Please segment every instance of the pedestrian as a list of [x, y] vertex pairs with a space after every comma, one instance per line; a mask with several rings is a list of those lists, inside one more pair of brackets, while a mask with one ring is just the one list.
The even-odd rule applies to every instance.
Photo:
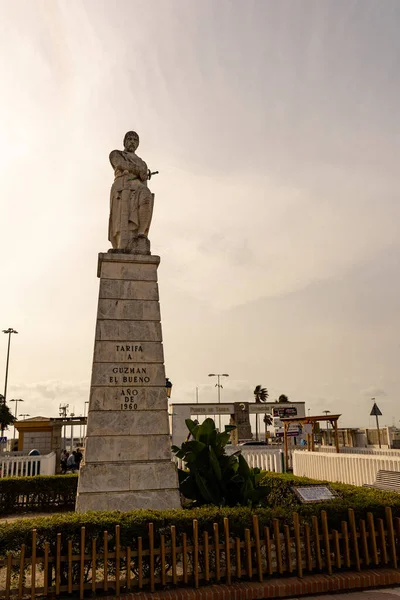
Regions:
[[79, 448], [77, 447], [74, 453], [76, 467], [79, 471], [81, 461], [83, 457], [83, 456]]
[[74, 452], [72, 452], [69, 456], [67, 460], [67, 470], [69, 470], [72, 472], [74, 472], [76, 468]]
[[66, 450], [67, 449], [63, 449], [61, 453], [60, 461], [61, 469], [62, 474], [65, 474], [67, 470], [67, 461], [69, 454]]

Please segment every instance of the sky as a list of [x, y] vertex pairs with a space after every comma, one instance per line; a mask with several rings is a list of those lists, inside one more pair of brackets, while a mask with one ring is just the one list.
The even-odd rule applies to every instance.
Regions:
[[[11, 344], [8, 398], [22, 398], [18, 412], [57, 417], [60, 403], [81, 415], [88, 400], [98, 293], [97, 254], [111, 247], [107, 239], [109, 191], [114, 176], [107, 157], [112, 149], [121, 148], [125, 131], [136, 129], [141, 139], [138, 153], [158, 175], [150, 181], [156, 204], [150, 234], [153, 254], [161, 255], [159, 279], [166, 371], [173, 384], [173, 402], [194, 402], [197, 388], [200, 402], [215, 402], [217, 391], [208, 373], [227, 373], [221, 401], [252, 401], [256, 384], [267, 387], [272, 401], [284, 392], [292, 401], [304, 401], [314, 415], [324, 410], [342, 414], [341, 426], [370, 426], [371, 397], [376, 397], [385, 425], [399, 424], [400, 250], [399, 222], [400, 96], [400, 2], [394, 0], [103, 0], [0, 0], [0, 117], [1, 329], [16, 328]], [[7, 336], [0, 337], [0, 383], [6, 360]]]

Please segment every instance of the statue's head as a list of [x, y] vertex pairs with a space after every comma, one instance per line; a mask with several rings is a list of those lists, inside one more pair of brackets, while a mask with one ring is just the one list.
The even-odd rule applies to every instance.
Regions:
[[133, 131], [128, 131], [125, 135], [123, 143], [126, 151], [135, 152], [137, 148], [139, 145], [139, 137], [137, 133]]

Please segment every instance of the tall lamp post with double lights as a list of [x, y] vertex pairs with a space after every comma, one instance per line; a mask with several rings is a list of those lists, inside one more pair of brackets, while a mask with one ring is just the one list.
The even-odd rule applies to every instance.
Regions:
[[[220, 382], [220, 378], [223, 377], [229, 377], [229, 374], [224, 373], [226, 374], [210, 374], [207, 376], [212, 377], [217, 377], [217, 382], [214, 387], [217, 387], [218, 399], [218, 404], [220, 404], [221, 396], [221, 390], [223, 387], [221, 383]], [[219, 429], [221, 432], [221, 414], [219, 414]]]
[[6, 403], [7, 391], [8, 375], [9, 363], [10, 349], [11, 335], [14, 334], [18, 334], [18, 332], [12, 328], [8, 328], [7, 330], [3, 330], [3, 334], [8, 334], [8, 346], [7, 350], [6, 369], [5, 377], [4, 398], [4, 404]]

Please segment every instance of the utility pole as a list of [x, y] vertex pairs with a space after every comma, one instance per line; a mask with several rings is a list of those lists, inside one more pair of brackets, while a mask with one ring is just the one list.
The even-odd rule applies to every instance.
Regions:
[[[25, 400], [21, 399], [11, 399], [10, 402], [15, 402], [15, 420], [17, 420], [17, 416], [18, 404], [19, 402], [23, 402]], [[13, 440], [15, 440], [15, 422], [13, 425]]]
[[18, 332], [12, 328], [8, 328], [7, 330], [3, 330], [3, 333], [8, 334], [8, 346], [7, 350], [6, 369], [5, 377], [4, 398], [4, 404], [6, 404], [7, 391], [8, 377], [9, 361], [10, 351], [10, 347], [11, 335], [14, 334], [18, 334]]
[[[220, 391], [223, 387], [220, 383], [220, 378], [223, 377], [229, 377], [229, 374], [224, 373], [226, 374], [210, 374], [207, 376], [212, 377], [217, 377], [217, 384], [214, 386], [217, 387], [218, 397], [218, 404], [220, 404], [220, 400], [221, 396]], [[219, 430], [221, 433], [221, 415], [219, 412]]]

